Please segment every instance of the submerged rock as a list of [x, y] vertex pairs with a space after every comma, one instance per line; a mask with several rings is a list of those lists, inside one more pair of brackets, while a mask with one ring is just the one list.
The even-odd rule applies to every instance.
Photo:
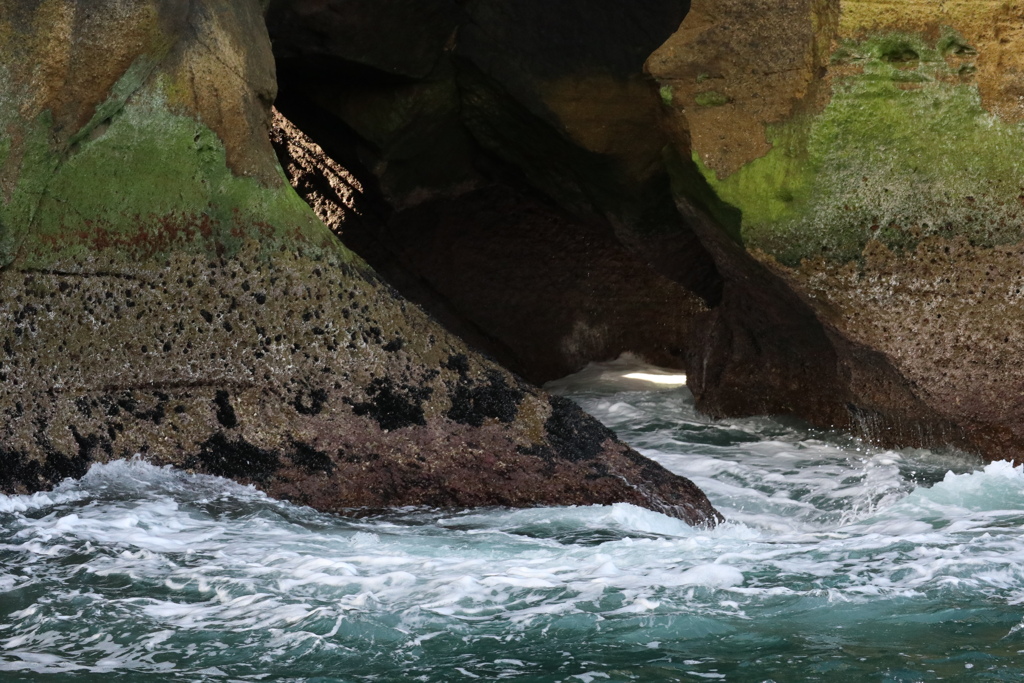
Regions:
[[1021, 10], [1010, 3], [995, 4], [907, 2], [885, 6], [853, 0], [786, 0], [767, 12], [754, 1], [695, 2], [680, 31], [650, 58], [647, 65], [690, 128], [674, 171], [680, 206], [713, 254], [726, 282], [722, 304], [706, 318], [701, 341], [691, 344], [691, 381], [701, 408], [714, 414], [786, 411], [825, 425], [854, 429], [872, 439], [891, 444], [937, 446], [951, 444], [995, 458], [1014, 457], [1024, 445], [1021, 397], [1024, 310], [1019, 285], [1024, 234], [1021, 177], [1024, 136], [1020, 98], [1024, 64], [1019, 56]]
[[267, 140], [269, 107], [274, 95], [273, 61], [258, 2], [18, 2], [0, 0], [0, 127], [0, 189], [0, 491], [36, 491], [85, 472], [90, 463], [134, 456], [251, 483], [270, 494], [324, 510], [401, 505], [517, 505], [632, 502], [696, 523], [713, 524], [719, 517], [698, 488], [630, 450], [572, 404], [539, 392], [468, 348], [397, 293], [336, 239], [286, 183]]

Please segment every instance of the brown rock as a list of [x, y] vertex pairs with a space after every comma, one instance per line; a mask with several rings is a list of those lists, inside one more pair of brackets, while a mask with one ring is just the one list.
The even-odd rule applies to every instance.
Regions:
[[676, 177], [680, 206], [712, 254], [726, 282], [721, 305], [707, 314], [698, 339], [690, 344], [690, 379], [700, 407], [715, 415], [773, 412], [800, 415], [820, 425], [852, 429], [874, 441], [890, 445], [956, 446], [993, 458], [1017, 458], [1023, 447], [1018, 364], [1024, 345], [1016, 332], [1022, 311], [1017, 294], [1024, 226], [1018, 165], [1024, 137], [1014, 123], [1020, 118], [1018, 40], [1021, 14], [1011, 3], [838, 1], [821, 3], [789, 0], [770, 9], [755, 0], [714, 5], [697, 3], [679, 32], [648, 62], [648, 69], [672, 90], [676, 112], [690, 124], [678, 127]]
[[[0, 491], [33, 492], [84, 472], [91, 463], [132, 456], [251, 483], [270, 494], [326, 510], [413, 504], [450, 506], [634, 502], [698, 523], [714, 523], [718, 515], [694, 485], [630, 451], [602, 426], [565, 400], [549, 397], [472, 351], [407, 302], [338, 242], [286, 184], [265, 137], [269, 115], [269, 47], [255, 2], [142, 3], [128, 12], [118, 2], [55, 0], [41, 4], [0, 1], [0, 69], [9, 97], [0, 100], [5, 196], [0, 217]], [[65, 30], [61, 51], [49, 56], [46, 37]], [[117, 16], [120, 21], [89, 23], [94, 16]], [[88, 47], [107, 42], [117, 47], [106, 52]], [[84, 84], [62, 95], [63, 83]]]
[[754, 0], [694, 0], [682, 26], [647, 60], [646, 69], [662, 86], [664, 94], [676, 108], [684, 110], [692, 145], [708, 167], [723, 177], [767, 153], [771, 147], [766, 137], [766, 126], [784, 121], [815, 103], [808, 102], [829, 59], [837, 14], [837, 3], [812, 0], [787, 0], [779, 3]]

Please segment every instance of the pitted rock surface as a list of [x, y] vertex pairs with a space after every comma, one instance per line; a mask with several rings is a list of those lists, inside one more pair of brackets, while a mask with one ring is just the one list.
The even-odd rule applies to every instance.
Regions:
[[647, 62], [677, 114], [689, 122], [691, 135], [677, 136], [681, 159], [674, 168], [679, 204], [726, 280], [721, 303], [695, 324], [696, 337], [688, 346], [691, 386], [702, 410], [718, 416], [769, 412], [799, 415], [822, 426], [848, 429], [889, 446], [959, 447], [989, 458], [1017, 458], [1024, 449], [1019, 390], [1021, 353], [1019, 287], [1024, 218], [1020, 165], [1024, 136], [1021, 127], [1021, 6], [1011, 3], [844, 0], [785, 0], [770, 7], [759, 0], [696, 1], [680, 30]]
[[[713, 523], [720, 517], [692, 483], [635, 454], [583, 413], [552, 420], [566, 408], [465, 346], [388, 285], [337, 240], [287, 184], [267, 138], [273, 83], [269, 44], [256, 0], [124, 3], [111, 0], [28, 3], [0, 0], [0, 125], [0, 179], [4, 191], [0, 211], [0, 491], [20, 493], [43, 490], [100, 462], [131, 457], [248, 482], [276, 497], [330, 511], [410, 505], [442, 506], [637, 503], [698, 523]], [[579, 458], [578, 434], [588, 456]]]
[[258, 244], [252, 243], [231, 259], [179, 258], [166, 265], [142, 264], [129, 268], [94, 257], [87, 269], [76, 263], [48, 270], [0, 272], [0, 318], [4, 323], [0, 355], [3, 459], [6, 491], [34, 491], [49, 487], [65, 476], [80, 476], [91, 463], [140, 455], [150, 462], [225, 476], [256, 485], [272, 495], [325, 510], [414, 504], [439, 506], [569, 504], [631, 502], [661, 510], [698, 524], [716, 519], [714, 511], [692, 484], [633, 453], [596, 422], [563, 399], [551, 399], [465, 348], [414, 306], [403, 302], [365, 266], [287, 251], [262, 258]]

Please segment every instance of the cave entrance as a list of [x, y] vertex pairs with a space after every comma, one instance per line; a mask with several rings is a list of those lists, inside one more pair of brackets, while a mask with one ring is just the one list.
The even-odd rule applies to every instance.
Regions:
[[273, 138], [281, 163], [297, 191], [344, 242], [409, 299], [421, 305], [455, 333], [527, 379], [539, 384], [628, 351], [658, 365], [683, 368], [696, 326], [721, 297], [721, 281], [712, 259], [675, 207], [661, 152], [668, 145], [658, 87], [643, 73], [644, 60], [680, 25], [689, 3], [661, 0], [639, 10], [612, 0], [566, 3], [553, 13], [549, 3], [500, 0], [429, 2], [349, 0], [332, 3], [272, 2], [267, 19], [278, 67], [279, 93]]

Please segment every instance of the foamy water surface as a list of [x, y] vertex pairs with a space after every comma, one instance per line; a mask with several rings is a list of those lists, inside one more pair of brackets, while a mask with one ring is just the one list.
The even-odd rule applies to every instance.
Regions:
[[[460, 511], [410, 509], [368, 518], [330, 516], [274, 500], [231, 482], [127, 461], [93, 468], [85, 478], [43, 495], [0, 497], [0, 680], [207, 681], [700, 681], [1019, 681], [1024, 677], [1024, 469], [1005, 463], [982, 464], [965, 456], [924, 451], [882, 451], [845, 437], [765, 418], [714, 423], [697, 415], [688, 391], [663, 378], [669, 373], [620, 359], [555, 384], [645, 454], [695, 481], [730, 521], [710, 532], [631, 505]], [[623, 377], [640, 372], [665, 381]]]

